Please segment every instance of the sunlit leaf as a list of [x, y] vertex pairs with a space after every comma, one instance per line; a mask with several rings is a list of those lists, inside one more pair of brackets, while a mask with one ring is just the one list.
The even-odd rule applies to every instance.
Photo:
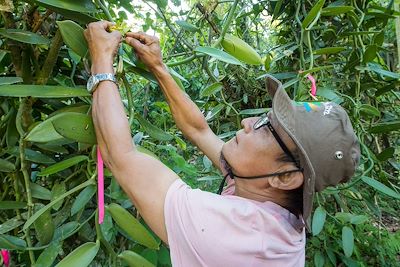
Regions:
[[400, 193], [397, 192], [385, 185], [378, 181], [374, 179], [369, 177], [363, 176], [361, 179], [367, 184], [375, 189], [380, 192], [394, 198], [399, 199], [400, 199]]
[[40, 98], [67, 98], [81, 96], [90, 96], [87, 90], [82, 88], [77, 88], [58, 86], [33, 85], [32, 85], [2, 85], [0, 88], [0, 96], [21, 97], [26, 97], [30, 96]]
[[159, 128], [155, 126], [146, 120], [141, 116], [138, 114], [136, 114], [135, 117], [143, 128], [145, 132], [149, 134], [151, 137], [160, 141], [169, 141], [173, 139], [173, 136], [165, 132]]
[[183, 29], [190, 32], [195, 32], [199, 31], [199, 28], [192, 24], [187, 22], [188, 21], [178, 20], [174, 22], [176, 23]]
[[209, 47], [198, 47], [194, 50], [197, 52], [206, 54], [219, 60], [230, 64], [239, 65], [243, 66], [243, 65], [239, 60], [225, 52], [221, 50], [215, 48]]
[[88, 160], [88, 158], [87, 156], [79, 155], [81, 156], [76, 156], [62, 161], [52, 165], [46, 168], [39, 173], [38, 176], [46, 176], [59, 172], [75, 165], [83, 161]]
[[310, 11], [305, 18], [302, 23], [302, 28], [305, 29], [314, 21], [318, 19], [320, 15], [321, 10], [325, 2], [325, 0], [319, 0], [313, 7]]
[[352, 229], [347, 226], [344, 226], [342, 229], [342, 245], [344, 253], [347, 257], [350, 257], [352, 255], [354, 247], [354, 237]]
[[156, 267], [153, 264], [140, 255], [132, 251], [127, 250], [118, 255], [118, 257], [122, 259], [131, 267]]
[[81, 26], [74, 22], [70, 20], [67, 20], [63, 21], [57, 21], [57, 23], [60, 29], [64, 42], [77, 54], [82, 58], [86, 57], [88, 52], [88, 48], [86, 40], [83, 33], [84, 29]]
[[38, 34], [28, 31], [21, 30], [17, 29], [0, 29], [0, 35], [4, 36], [5, 37], [19, 42], [31, 44], [42, 44], [47, 45], [51, 42], [46, 38]]
[[90, 144], [97, 144], [96, 137], [93, 122], [91, 116], [85, 114], [74, 112], [67, 112], [61, 114], [55, 119], [51, 121], [57, 133], [66, 138], [78, 142]]
[[223, 84], [219, 82], [216, 82], [206, 87], [202, 90], [200, 92], [200, 97], [206, 97], [214, 94], [218, 92], [223, 88]]
[[326, 212], [324, 208], [320, 206], [315, 210], [312, 221], [312, 232], [313, 236], [315, 236], [319, 234], [322, 230], [325, 222], [326, 216]]
[[89, 266], [89, 265], [93, 260], [97, 254], [98, 251], [100, 246], [100, 241], [97, 240], [95, 244], [94, 242], [89, 242], [82, 245], [77, 248], [69, 254], [61, 261], [55, 266], [58, 267], [66, 267], [77, 266], [84, 267]]

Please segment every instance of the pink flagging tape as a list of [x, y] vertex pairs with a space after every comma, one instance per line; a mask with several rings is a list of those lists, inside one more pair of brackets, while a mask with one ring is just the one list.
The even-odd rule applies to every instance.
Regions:
[[310, 92], [312, 96], [316, 96], [316, 92], [317, 90], [315, 78], [310, 74], [309, 73], [306, 77], [311, 81], [311, 88]]
[[104, 218], [104, 171], [103, 160], [100, 151], [99, 147], [97, 147], [97, 158], [98, 178], [98, 216], [98, 223], [102, 225]]
[[8, 250], [2, 249], [1, 251], [2, 259], [3, 257], [3, 262], [6, 267], [9, 267], [10, 265], [10, 252]]

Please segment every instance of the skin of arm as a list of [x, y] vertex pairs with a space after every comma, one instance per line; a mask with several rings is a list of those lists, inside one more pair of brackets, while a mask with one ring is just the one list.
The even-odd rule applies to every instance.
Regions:
[[[129, 124], [122, 104], [117, 85], [110, 81], [102, 81], [93, 94], [92, 113], [98, 144], [106, 165], [111, 171], [118, 182], [130, 198], [146, 222], [152, 229], [164, 242], [168, 243], [164, 214], [164, 204], [167, 191], [171, 184], [179, 177], [171, 170], [159, 161], [151, 157], [137, 151], [132, 141]], [[113, 24], [105, 21], [90, 23], [84, 33], [87, 40], [92, 61], [92, 74], [103, 73], [114, 73], [113, 66], [113, 60], [121, 40], [121, 35], [117, 30], [110, 33], [105, 30]]]
[[210, 128], [206, 121], [204, 116], [196, 105], [179, 87], [170, 74], [167, 68], [163, 63], [158, 39], [141, 32], [136, 33], [127, 33], [126, 42], [134, 48], [135, 52], [139, 58], [155, 76], [169, 105], [175, 122], [184, 135], [204, 153], [213, 163], [217, 168], [221, 169], [220, 164], [220, 152], [224, 143], [221, 139], [216, 136]]

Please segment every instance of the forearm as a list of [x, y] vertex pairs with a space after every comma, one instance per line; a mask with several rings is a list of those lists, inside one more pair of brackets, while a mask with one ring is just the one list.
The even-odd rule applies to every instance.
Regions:
[[160, 66], [153, 69], [152, 70], [158, 82], [169, 105], [175, 122], [177, 126], [182, 132], [185, 136], [193, 141], [193, 137], [197, 134], [209, 128], [204, 116], [196, 105], [179, 87], [169, 73], [165, 66]]
[[[96, 136], [104, 159], [107, 165], [114, 165], [119, 157], [133, 150], [134, 146], [131, 140], [131, 134], [129, 125], [122, 103], [117, 86], [116, 84], [110, 81], [104, 81], [99, 84], [93, 95], [92, 111], [92, 115], [96, 133]], [[106, 72], [108, 71], [94, 71], [94, 73]]]

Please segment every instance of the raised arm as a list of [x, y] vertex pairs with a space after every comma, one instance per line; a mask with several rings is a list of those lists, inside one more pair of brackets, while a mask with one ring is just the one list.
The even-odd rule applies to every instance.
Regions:
[[134, 48], [136, 54], [155, 76], [164, 94], [169, 105], [174, 119], [178, 127], [186, 137], [202, 151], [213, 163], [216, 167], [220, 168], [219, 159], [223, 141], [215, 135], [208, 125], [202, 113], [196, 105], [179, 87], [171, 76], [166, 67], [163, 63], [158, 38], [140, 32], [138, 33], [127, 33], [126, 42]]
[[[97, 140], [105, 163], [123, 189], [135, 205], [146, 222], [163, 241], [168, 242], [164, 216], [164, 205], [166, 194], [170, 186], [178, 177], [174, 172], [157, 160], [137, 151], [132, 141], [129, 125], [116, 84], [110, 81], [102, 81], [98, 86], [93, 95], [92, 114]], [[85, 36], [88, 41], [90, 53], [92, 60], [92, 74], [105, 73], [114, 73], [113, 66], [113, 60], [121, 39], [120, 33], [116, 31], [109, 33], [105, 30], [113, 24], [103, 21], [89, 24], [88, 28], [85, 32]]]

